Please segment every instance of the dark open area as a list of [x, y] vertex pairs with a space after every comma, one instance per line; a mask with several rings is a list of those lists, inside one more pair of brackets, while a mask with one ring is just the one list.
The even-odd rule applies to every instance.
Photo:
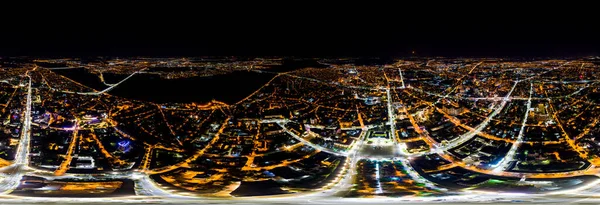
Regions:
[[[79, 56], [198, 56], [202, 55], [235, 56], [308, 56], [317, 57], [362, 56], [404, 57], [419, 56], [581, 56], [598, 54], [600, 44], [595, 31], [594, 12], [577, 11], [581, 6], [571, 9], [562, 7], [541, 9], [537, 6], [530, 8], [515, 5], [505, 8], [497, 5], [474, 8], [469, 5], [457, 5], [453, 2], [448, 4], [404, 5], [373, 7], [360, 4], [347, 8], [343, 5], [294, 5], [298, 8], [248, 5], [233, 9], [230, 5], [220, 6], [204, 5], [208, 9], [198, 12], [195, 6], [159, 6], [162, 16], [151, 9], [112, 9], [108, 16], [103, 8], [97, 11], [72, 9], [62, 12], [49, 9], [39, 13], [48, 13], [42, 18], [35, 18], [35, 27], [33, 22], [7, 22], [6, 31], [0, 34], [3, 39], [9, 39], [0, 46], [0, 55]], [[55, 25], [75, 17], [83, 22], [70, 24], [68, 29]]]
[[241, 182], [241, 184], [236, 190], [231, 193], [231, 195], [236, 196], [254, 196], [269, 195], [284, 194], [288, 193], [280, 188], [277, 182], [271, 181], [273, 180], [268, 180], [268, 181], [246, 182], [247, 181]]
[[109, 87], [107, 86], [101, 82], [99, 77], [96, 75], [91, 73], [87, 70], [83, 68], [74, 68], [72, 69], [59, 69], [51, 70], [54, 72], [60, 75], [62, 75], [70, 79], [96, 90], [103, 90]]
[[205, 103], [213, 100], [222, 101], [226, 103], [235, 103], [247, 96], [271, 79], [275, 75], [262, 73], [240, 71], [229, 74], [205, 77], [196, 77], [181, 79], [163, 79], [158, 76], [149, 74], [141, 74], [134, 76], [109, 92], [109, 93], [117, 96], [140, 100], [162, 103], [171, 102], [190, 102]]

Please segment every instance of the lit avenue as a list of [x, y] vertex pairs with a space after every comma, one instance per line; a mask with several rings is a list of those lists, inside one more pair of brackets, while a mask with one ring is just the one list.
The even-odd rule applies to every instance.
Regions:
[[193, 58], [69, 58], [59, 59], [14, 57], [0, 59], [0, 203], [109, 203], [113, 202], [146, 203], [347, 204], [384, 203], [547, 202], [560, 203], [584, 202], [600, 204], [600, 125], [600, 58], [563, 59], [437, 58], [366, 59], [201, 57]]

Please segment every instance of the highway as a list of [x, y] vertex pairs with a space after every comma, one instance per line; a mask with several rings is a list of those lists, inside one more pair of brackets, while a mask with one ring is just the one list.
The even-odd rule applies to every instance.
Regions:
[[76, 94], [85, 95], [101, 95], [105, 93], [110, 91], [119, 85], [135, 75], [142, 72], [142, 71], [146, 69], [141, 69], [143, 70], [137, 71], [135, 72], [125, 78], [119, 82], [101, 91], [97, 92], [76, 92]]
[[28, 154], [29, 154], [30, 136], [31, 118], [32, 96], [32, 83], [31, 78], [27, 71], [28, 82], [26, 102], [26, 106], [25, 108], [23, 126], [21, 139], [20, 139], [17, 151], [17, 155], [15, 157], [15, 164], [23, 165], [27, 166], [29, 161]]
[[468, 141], [474, 137], [481, 132], [494, 117], [499, 114], [508, 102], [509, 100], [510, 102], [510, 97], [516, 86], [519, 82], [520, 81], [515, 81], [515, 82], [511, 89], [508, 93], [503, 99], [498, 107], [489, 115], [487, 117], [483, 122], [476, 126], [474, 130], [466, 133], [456, 139], [456, 140], [452, 141], [445, 146], [440, 147], [432, 150], [433, 152], [446, 151], [456, 147]]
[[392, 140], [395, 142], [397, 142], [395, 127], [395, 109], [392, 108], [392, 100], [390, 88], [388, 87], [386, 90], [387, 100], [387, 104], [388, 118], [389, 122], [388, 123], [390, 127], [391, 137], [392, 135]]
[[[59, 92], [74, 94], [85, 95], [101, 95], [110, 91], [124, 82], [135, 75], [139, 73], [143, 73], [143, 70], [146, 70], [144, 69], [142, 69], [131, 74], [122, 80], [117, 83], [113, 84], [109, 84], [111, 85], [107, 88], [101, 91], [95, 92], [80, 92], [68, 91], [60, 90], [53, 88], [49, 86], [51, 90]], [[53, 69], [47, 68], [44, 69], [48, 69], [52, 70]], [[63, 68], [66, 69], [72, 69], [70, 68]]]
[[11, 192], [17, 188], [24, 173], [28, 166], [29, 160], [28, 156], [29, 154], [30, 138], [31, 116], [31, 104], [32, 102], [31, 97], [32, 83], [31, 78], [29, 75], [29, 71], [27, 71], [26, 75], [28, 79], [27, 91], [26, 104], [24, 114], [23, 127], [21, 133], [21, 138], [18, 145], [14, 163], [5, 169], [10, 170], [0, 185], [0, 193], [6, 194]]
[[527, 104], [526, 111], [523, 118], [522, 125], [516, 140], [512, 145], [510, 149], [505, 156], [498, 164], [494, 170], [497, 174], [497, 172], [506, 171], [516, 152], [520, 144], [522, 143], [523, 139], [524, 132], [527, 121], [531, 107], [531, 98], [533, 94], [533, 84], [531, 83], [530, 82], [529, 100], [528, 98]]
[[403, 89], [405, 88], [405, 84], [403, 78], [402, 72], [400, 68], [398, 68], [398, 71], [399, 73], [402, 86], [402, 90]]

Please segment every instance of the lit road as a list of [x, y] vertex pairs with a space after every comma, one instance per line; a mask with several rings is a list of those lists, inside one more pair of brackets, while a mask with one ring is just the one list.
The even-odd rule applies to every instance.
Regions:
[[525, 128], [528, 118], [531, 107], [531, 98], [533, 94], [533, 85], [531, 82], [530, 84], [529, 99], [527, 103], [526, 111], [523, 118], [522, 125], [516, 140], [512, 145], [510, 149], [494, 170], [494, 172], [498, 172], [505, 171], [508, 167], [513, 159], [514, 156], [519, 146], [523, 140], [522, 140], [524, 133]]
[[399, 73], [402, 86], [402, 88], [405, 88], [405, 85], [401, 69], [399, 67], [398, 70]]
[[[455, 90], [459, 88], [459, 86], [455, 86], [443, 96], [437, 100], [437, 101], [432, 104], [435, 105], [445, 99], [449, 97], [450, 97], [451, 94], [454, 93]], [[462, 76], [458, 79], [458, 81], [462, 81], [462, 79], [466, 77], [470, 74], [479, 66], [483, 63], [483, 61], [476, 64], [476, 65], [472, 67], [470, 71], [466, 74]], [[423, 109], [427, 109], [425, 108], [424, 108]], [[422, 111], [424, 110], [420, 110]]]
[[302, 142], [307, 145], [312, 147], [316, 149], [327, 153], [332, 154], [339, 156], [346, 156], [349, 154], [347, 153], [337, 152], [337, 151], [317, 145], [308, 141], [294, 133], [289, 130], [284, 126], [283, 122], [278, 122], [277, 124], [288, 134], [294, 138]]
[[30, 138], [31, 116], [31, 89], [32, 81], [27, 70], [26, 75], [28, 78], [26, 105], [24, 113], [23, 127], [21, 133], [21, 138], [18, 145], [16, 154], [14, 162], [7, 170], [11, 170], [7, 173], [7, 177], [2, 182], [0, 186], [0, 192], [5, 194], [11, 192], [18, 187], [21, 179], [24, 174], [24, 170], [27, 169], [29, 161], [28, 155], [29, 155]]
[[30, 198], [18, 197], [12, 197], [0, 198], [0, 203], [5, 204], [92, 204], [112, 204], [116, 203], [137, 204], [245, 204], [341, 204], [345, 205], [352, 204], [454, 204], [477, 203], [514, 204], [570, 204], [579, 203], [596, 204], [600, 203], [600, 199], [593, 195], [572, 195], [526, 194], [508, 194], [485, 192], [476, 192], [473, 193], [455, 196], [435, 197], [412, 197], [390, 198], [352, 198], [330, 197], [313, 196], [297, 197], [293, 196], [268, 198], [260, 197], [245, 197], [224, 199], [212, 198], [195, 199], [187, 198], [169, 198], [133, 196], [127, 197], [95, 198], [75, 198], [41, 197]]
[[[3, 168], [5, 171], [6, 176], [0, 185], [0, 193], [7, 194], [19, 187], [20, 181], [28, 167], [29, 160], [28, 156], [29, 154], [31, 118], [31, 105], [32, 101], [31, 92], [31, 79], [27, 71], [26, 75], [29, 80], [27, 91], [26, 106], [24, 116], [22, 134], [18, 146], [14, 162], [11, 166]], [[155, 183], [150, 179], [148, 175], [141, 173], [117, 173], [115, 174], [110, 174], [105, 177], [114, 179], [123, 178], [130, 178], [134, 179], [136, 187], [136, 193], [143, 195], [160, 196], [167, 197], [165, 196], [175, 197], [176, 195], [169, 193], [157, 187]], [[62, 177], [54, 177], [55, 179], [64, 178], [76, 178], [80, 179], [91, 178], [98, 178], [98, 176], [86, 175], [72, 175]], [[49, 179], [54, 179], [50, 176], [43, 176]]]
[[74, 69], [83, 68], [81, 67], [55, 67], [51, 68], [46, 68], [44, 69], [53, 70], [65, 70]]
[[388, 123], [390, 126], [390, 130], [393, 142], [397, 142], [395, 127], [395, 109], [392, 108], [392, 100], [390, 88], [386, 88], [387, 102], [388, 117], [389, 121]]
[[[403, 147], [405, 147], [404, 143], [399, 144], [397, 136], [396, 138], [395, 124], [396, 120], [395, 116], [395, 109], [392, 108], [392, 100], [391, 93], [389, 88], [386, 89], [387, 101], [388, 115], [391, 135], [394, 142], [396, 142], [393, 147], [397, 150], [393, 153], [399, 153], [405, 156], [393, 159], [396, 160], [400, 160], [403, 167], [407, 172], [411, 178], [417, 182], [424, 184], [428, 187], [434, 189], [439, 189], [433, 183], [422, 177], [413, 169], [409, 159], [405, 152]], [[404, 87], [404, 83], [402, 79], [403, 88]], [[400, 76], [401, 72], [399, 68]], [[416, 129], [418, 129], [418, 125], [417, 127]]]
[[32, 85], [31, 79], [27, 71], [27, 76], [29, 80], [27, 91], [26, 104], [23, 125], [22, 134], [17, 150], [17, 154], [15, 157], [15, 164], [27, 166], [29, 161], [28, 155], [29, 153], [30, 138], [31, 116], [32, 99], [31, 95], [32, 91], [31, 85]]
[[135, 183], [135, 191], [137, 195], [148, 196], [172, 197], [177, 196], [164, 190], [158, 187], [158, 186], [147, 174], [138, 172], [134, 172], [131, 176]]
[[[139, 73], [144, 73], [142, 72], [146, 69], [142, 69], [142, 70], [134, 72], [122, 80], [117, 83], [113, 84], [109, 84], [111, 85], [107, 88], [101, 91], [95, 92], [76, 92], [70, 91], [58, 90], [49, 86], [51, 90], [60, 92], [73, 94], [86, 95], [101, 95], [110, 91], [121, 84], [122, 83], [126, 81], [130, 78]], [[46, 68], [46, 69], [55, 70], [57, 69]], [[66, 69], [73, 69], [71, 68], [63, 68]]]
[[346, 162], [344, 171], [339, 174], [343, 174], [343, 176], [337, 176], [342, 178], [336, 184], [334, 179], [334, 184], [329, 186], [327, 190], [320, 194], [325, 196], [332, 195], [346, 195], [353, 185], [353, 180], [356, 174], [357, 174], [356, 169], [357, 162], [363, 158], [359, 155], [359, 151], [364, 143], [365, 138], [366, 136], [367, 130], [365, 127], [362, 131], [357, 142], [352, 148], [348, 151], [349, 155]]
[[128, 76], [119, 82], [101, 91], [97, 92], [91, 92], [85, 93], [79, 92], [76, 94], [87, 95], [100, 95], [110, 91], [116, 87], [130, 78], [144, 70], [145, 69], [138, 71], [137, 71]]
[[419, 173], [414, 170], [410, 163], [410, 159], [406, 157], [395, 158], [403, 163], [401, 163], [401, 164], [411, 178], [417, 182], [420, 183], [424, 184], [428, 188], [446, 191], [448, 190], [443, 188], [438, 187], [432, 182], [419, 175]]
[[59, 176], [53, 176], [45, 174], [37, 174], [33, 172], [28, 173], [28, 175], [33, 176], [42, 177], [48, 180], [80, 179], [81, 180], [111, 180], [130, 179], [134, 181], [134, 187], [136, 195], [143, 196], [153, 196], [167, 198], [189, 198], [183, 195], [187, 193], [178, 193], [174, 191], [164, 190], [151, 179], [148, 174], [141, 172], [133, 171], [121, 172], [113, 172], [105, 173], [101, 175], [87, 174], [77, 174], [67, 173], [63, 175]]
[[112, 84], [106, 83], [106, 82], [104, 78], [103, 72], [100, 72], [99, 75], [99, 77], [102, 83], [107, 86], [111, 87], [115, 85], [116, 84]]
[[446, 151], [456, 147], [468, 141], [474, 137], [481, 132], [494, 117], [499, 114], [508, 102], [510, 99], [510, 97], [516, 86], [519, 82], [520, 81], [516, 81], [509, 92], [508, 93], [503, 99], [498, 107], [489, 115], [487, 117], [483, 122], [476, 126], [474, 130], [466, 133], [456, 139], [456, 140], [452, 141], [445, 146], [443, 146], [439, 148], [433, 149], [432, 152]]
[[[358, 161], [365, 158], [364, 154], [360, 151], [364, 144], [366, 134], [372, 125], [362, 127], [362, 132], [350, 150], [345, 152], [335, 151], [310, 142], [287, 129], [284, 125], [290, 121], [286, 119], [261, 120], [261, 123], [277, 123], [287, 133], [304, 144], [327, 153], [347, 157], [343, 169], [332, 182], [319, 189], [296, 194], [289, 194], [284, 196], [217, 198], [209, 198], [189, 197], [190, 193], [182, 193], [160, 186], [150, 178], [146, 170], [130, 172], [116, 172], [102, 176], [66, 173], [62, 176], [43, 176], [49, 179], [86, 179], [91, 178], [132, 179], [135, 183], [135, 192], [137, 196], [114, 197], [108, 198], [66, 198], [24, 197], [8, 195], [0, 196], [0, 204], [42, 203], [97, 204], [122, 203], [139, 204], [153, 203], [162, 204], [188, 204], [192, 203], [221, 204], [363, 204], [367, 203], [386, 204], [420, 204], [441, 203], [445, 204], [484, 203], [545, 203], [554, 204], [583, 203], [600, 204], [600, 188], [596, 185], [600, 184], [600, 179], [582, 188], [567, 190], [546, 194], [509, 194], [505, 193], [465, 191], [456, 195], [440, 197], [362, 198], [346, 198], [342, 197], [352, 190]], [[417, 183], [421, 183], [430, 188], [444, 190], [421, 176], [412, 167], [410, 162], [413, 156], [419, 156], [432, 153], [441, 153], [461, 145], [479, 134], [495, 116], [499, 114], [510, 100], [517, 99], [510, 97], [518, 83], [531, 79], [535, 76], [522, 80], [517, 80], [505, 97], [485, 98], [501, 101], [484, 121], [468, 132], [446, 145], [433, 148], [429, 152], [412, 154], [404, 152], [386, 158], [400, 161], [407, 174]], [[3, 168], [5, 176], [0, 186], [0, 193], [9, 193], [17, 187], [22, 176], [29, 170], [29, 175], [35, 176], [34, 168], [27, 168], [29, 151], [31, 118], [31, 77], [26, 74], [29, 79], [26, 104], [24, 111], [23, 126], [13, 165]], [[507, 175], [505, 171], [509, 163], [513, 158], [519, 145], [522, 141], [524, 130], [532, 104], [533, 86], [530, 82], [530, 91], [527, 100], [527, 110], [521, 125], [521, 129], [516, 140], [504, 158], [493, 171], [495, 175]], [[395, 122], [395, 110], [392, 106], [391, 88], [386, 88], [388, 117], [391, 135], [396, 143]], [[99, 95], [109, 91], [140, 71], [138, 71], [103, 91], [94, 93]], [[183, 165], [204, 154], [203, 150], [184, 162]], [[400, 144], [395, 144], [394, 148], [398, 151], [402, 150]], [[402, 71], [398, 69], [402, 83], [404, 89]], [[480, 63], [470, 69], [469, 74], [477, 67]], [[450, 97], [451, 91], [441, 98]], [[382, 193], [381, 185], [376, 193]], [[483, 173], [490, 174], [487, 172], [477, 170]], [[224, 129], [223, 125], [219, 133]], [[378, 163], [375, 169], [379, 169]]]

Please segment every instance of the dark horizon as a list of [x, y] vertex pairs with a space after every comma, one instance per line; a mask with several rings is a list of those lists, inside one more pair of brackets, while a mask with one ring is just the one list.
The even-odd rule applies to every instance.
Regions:
[[480, 58], [561, 58], [599, 56], [600, 51], [592, 45], [564, 44], [560, 45], [525, 46], [521, 45], [511, 46], [502, 45], [497, 47], [472, 47], [472, 45], [467, 48], [453, 47], [445, 45], [433, 46], [412, 46], [409, 48], [390, 49], [378, 47], [377, 49], [363, 48], [346, 48], [342, 47], [332, 51], [322, 51], [304, 50], [301, 52], [296, 52], [287, 50], [283, 52], [276, 52], [280, 49], [265, 49], [258, 51], [249, 51], [245, 49], [232, 48], [226, 49], [217, 49], [203, 48], [207, 51], [197, 51], [196, 49], [187, 47], [171, 48], [158, 47], [146, 48], [134, 47], [122, 48], [87, 47], [84, 49], [63, 47], [55, 49], [53, 48], [33, 48], [29, 47], [13, 48], [4, 49], [0, 50], [0, 57], [18, 57], [22, 56], [35, 57], [99, 57], [103, 56], [110, 57], [223, 57], [292, 57], [325, 58], [355, 58], [359, 57], [390, 58], [433, 57], [438, 57], [459, 58], [461, 57]]
[[[73, 57], [96, 56], [291, 56], [316, 57], [409, 57], [413, 56], [428, 57], [440, 56], [449, 57], [567, 57], [600, 55], [600, 42], [592, 23], [586, 22], [586, 17], [568, 19], [563, 16], [544, 15], [527, 12], [529, 18], [510, 13], [484, 11], [463, 13], [459, 11], [447, 12], [433, 11], [404, 16], [382, 11], [375, 14], [322, 11], [307, 14], [289, 11], [250, 12], [233, 10], [227, 14], [237, 14], [225, 19], [221, 13], [205, 13], [186, 16], [181, 14], [156, 16], [126, 12], [126, 18], [112, 13], [109, 17], [99, 15], [91, 19], [85, 18], [88, 14], [72, 14], [66, 18], [57, 18], [53, 15], [48, 15], [33, 22], [9, 22], [0, 36], [4, 41], [0, 46], [0, 56], [66, 56]], [[76, 16], [81, 18], [80, 22], [62, 23]]]

